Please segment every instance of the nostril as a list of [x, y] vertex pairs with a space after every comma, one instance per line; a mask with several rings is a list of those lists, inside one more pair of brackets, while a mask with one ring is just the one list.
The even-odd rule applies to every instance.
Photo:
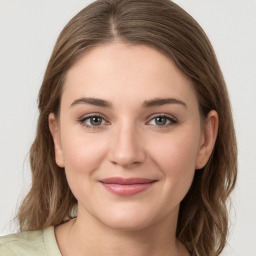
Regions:
[[112, 144], [109, 150], [109, 159], [112, 163], [116, 165], [120, 165], [126, 167], [133, 167], [142, 163], [145, 159], [144, 149], [143, 145], [144, 145], [141, 140], [141, 138], [138, 138], [138, 133], [135, 132], [133, 128], [132, 128], [130, 124], [129, 127], [122, 127], [115, 136], [112, 137], [112, 141], [110, 143]]

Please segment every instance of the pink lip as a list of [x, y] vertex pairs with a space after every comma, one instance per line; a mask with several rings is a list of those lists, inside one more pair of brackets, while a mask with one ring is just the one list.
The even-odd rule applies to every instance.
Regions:
[[137, 194], [146, 190], [152, 186], [156, 181], [156, 180], [141, 178], [126, 178], [116, 177], [112, 177], [106, 179], [100, 180], [101, 184], [109, 191], [117, 195], [122, 196], [129, 196]]

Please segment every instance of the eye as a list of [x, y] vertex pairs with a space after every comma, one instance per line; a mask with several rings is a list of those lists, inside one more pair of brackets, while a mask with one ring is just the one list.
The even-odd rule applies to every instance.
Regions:
[[174, 124], [178, 123], [176, 122], [178, 121], [174, 118], [168, 115], [169, 116], [165, 115], [160, 115], [156, 116], [150, 120], [147, 124], [154, 125], [161, 127], [161, 126], [164, 127]]
[[102, 117], [96, 116], [91, 117], [87, 118], [86, 122], [88, 125], [97, 126], [102, 125], [100, 124], [104, 123], [104, 119]]
[[80, 123], [85, 126], [89, 128], [99, 128], [103, 125], [106, 125], [107, 123], [103, 117], [97, 115], [93, 115], [91, 116], [84, 117], [78, 121], [80, 122]]

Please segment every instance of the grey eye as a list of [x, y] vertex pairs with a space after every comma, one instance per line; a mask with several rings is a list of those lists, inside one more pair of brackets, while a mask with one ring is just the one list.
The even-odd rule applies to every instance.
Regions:
[[86, 124], [90, 126], [98, 126], [102, 124], [103, 124], [104, 120], [102, 117], [97, 116], [93, 116], [86, 119]]
[[148, 124], [156, 126], [161, 127], [169, 126], [177, 123], [177, 119], [176, 121], [173, 117], [169, 116], [166, 116], [162, 115], [164, 116], [158, 115], [160, 116], [156, 116], [151, 119], [148, 123]]
[[169, 121], [166, 117], [162, 117], [161, 116], [153, 118], [155, 119], [155, 124], [159, 126], [167, 125], [165, 124]]

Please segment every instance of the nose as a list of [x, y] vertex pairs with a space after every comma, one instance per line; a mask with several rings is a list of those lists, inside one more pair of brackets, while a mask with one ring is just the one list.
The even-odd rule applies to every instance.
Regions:
[[137, 131], [135, 127], [132, 127], [128, 125], [124, 125], [118, 129], [116, 129], [111, 140], [111, 149], [109, 152], [109, 159], [113, 164], [121, 166], [125, 168], [131, 168], [132, 166], [136, 166], [144, 162], [146, 157], [144, 145], [141, 134]]

